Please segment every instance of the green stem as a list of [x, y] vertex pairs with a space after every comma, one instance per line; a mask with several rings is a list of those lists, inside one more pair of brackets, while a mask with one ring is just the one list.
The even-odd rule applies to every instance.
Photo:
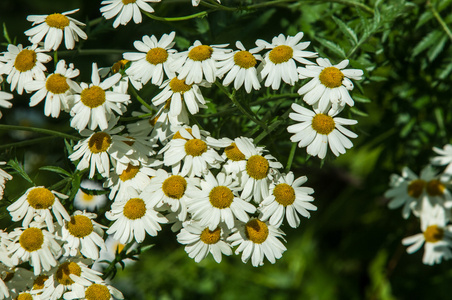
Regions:
[[[357, 7], [371, 14], [374, 14], [374, 9], [362, 3], [354, 1], [346, 0], [320, 0], [323, 2], [333, 2], [349, 6], [352, 6]], [[317, 1], [312, 1], [315, 2], [319, 2]]]
[[38, 138], [24, 141], [6, 144], [0, 145], [0, 149], [5, 149], [15, 147], [21, 147], [36, 144], [38, 144], [42, 142], [51, 140], [56, 138], [58, 137], [52, 136], [48, 136], [46, 137]]
[[40, 128], [23, 126], [10, 125], [6, 125], [0, 124], [0, 130], [18, 130], [36, 132], [63, 138], [74, 140], [80, 140], [80, 137], [78, 137], [64, 133], [52, 130]]
[[154, 109], [140, 97], [134, 87], [130, 84], [129, 85], [128, 91], [143, 105], [148, 109], [151, 111], [154, 111]]
[[101, 22], [104, 18], [103, 17], [99, 17], [93, 20], [89, 21], [87, 25], [90, 27], [96, 25]]
[[287, 174], [290, 170], [293, 160], [297, 147], [297, 143], [292, 143], [292, 145], [291, 149], [287, 163], [285, 170], [285, 171]]
[[445, 32], [448, 36], [451, 41], [452, 41], [452, 33], [451, 31], [440, 15], [436, 9], [429, 0], [428, 2], [427, 0], [427, 5], [430, 9], [437, 20]]
[[204, 11], [194, 14], [186, 16], [180, 17], [171, 17], [167, 18], [163, 17], [159, 17], [147, 12], [142, 11], [146, 16], [152, 19], [159, 21], [173, 22], [180, 21], [191, 20], [189, 19], [200, 18], [206, 16], [211, 12], [216, 11], [214, 10], [210, 10], [208, 11]]
[[86, 50], [82, 49], [79, 49], [75, 50], [71, 50], [59, 51], [60, 56], [71, 55], [97, 55], [116, 54], [122, 54], [122, 53], [130, 51], [131, 50], [115, 49], [88, 49]]
[[73, 180], [73, 178], [69, 177], [67, 177], [54, 184], [48, 187], [49, 190], [56, 190], [60, 187], [64, 185], [68, 182]]

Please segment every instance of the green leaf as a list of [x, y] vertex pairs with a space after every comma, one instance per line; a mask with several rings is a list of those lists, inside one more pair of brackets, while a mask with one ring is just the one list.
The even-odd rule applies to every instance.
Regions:
[[438, 76], [439, 79], [444, 80], [452, 71], [452, 61], [450, 61], [446, 66], [442, 66], [441, 71]]
[[428, 52], [427, 55], [430, 62], [434, 60], [440, 54], [444, 48], [446, 41], [447, 43], [448, 38], [449, 37], [445, 34], [444, 33], [440, 41], [433, 46]]
[[420, 17], [415, 27], [415, 29], [417, 29], [419, 28], [427, 22], [433, 18], [433, 15], [431, 11], [429, 10], [427, 11], [425, 11]]
[[358, 43], [358, 39], [356, 34], [353, 30], [341, 20], [340, 19], [333, 16], [332, 18], [339, 27], [340, 30], [350, 39], [352, 46], [356, 45]]
[[352, 107], [350, 110], [351, 113], [361, 116], [366, 117], [368, 117], [368, 114], [362, 111], [355, 107]]
[[431, 32], [426, 36], [414, 47], [412, 55], [413, 59], [415, 57], [423, 51], [427, 49], [436, 43], [440, 40], [443, 34], [440, 30], [436, 30]]
[[106, 194], [110, 192], [109, 190], [103, 190], [103, 189], [101, 190], [87, 189], [80, 186], [80, 189], [85, 193], [89, 195], [96, 195], [94, 196]]
[[19, 175], [32, 184], [35, 185], [35, 184], [31, 178], [28, 175], [23, 168], [23, 166], [16, 160], [18, 159], [13, 159], [15, 160], [10, 160], [8, 163], [8, 165], [16, 171]]
[[344, 59], [346, 58], [346, 55], [344, 50], [338, 45], [328, 40], [318, 37], [315, 39], [326, 48], [327, 48], [335, 54], [340, 57]]
[[5, 38], [9, 44], [12, 44], [12, 42], [9, 36], [6, 25], [7, 24], [3, 23], [3, 34]]
[[370, 103], [371, 101], [370, 99], [364, 96], [360, 95], [353, 95], [353, 99], [357, 102], [366, 103]]
[[68, 171], [65, 170], [60, 167], [52, 166], [42, 166], [44, 167], [40, 167], [39, 170], [43, 170], [52, 172], [64, 175], [68, 177], [72, 176], [71, 175]]

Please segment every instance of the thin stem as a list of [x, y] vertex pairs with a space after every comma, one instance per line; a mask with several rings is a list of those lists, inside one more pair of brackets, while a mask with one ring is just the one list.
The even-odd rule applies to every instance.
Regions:
[[73, 178], [71, 177], [67, 177], [54, 184], [48, 187], [49, 190], [56, 190], [60, 187], [66, 184], [68, 184], [66, 183], [73, 180]]
[[159, 21], [173, 22], [182, 21], [188, 20], [196, 18], [200, 18], [206, 16], [211, 12], [216, 11], [214, 10], [210, 10], [208, 11], [204, 11], [194, 14], [186, 16], [180, 17], [168, 17], [170, 18], [159, 17], [147, 12], [142, 11], [146, 16], [152, 19]]
[[292, 143], [292, 145], [291, 149], [287, 163], [285, 170], [285, 171], [287, 174], [290, 170], [293, 160], [297, 147], [297, 143]]
[[452, 41], [452, 33], [451, 31], [440, 15], [436, 9], [429, 0], [428, 2], [427, 0], [427, 5], [430, 9], [437, 20], [445, 32], [448, 36], [451, 41]]
[[[362, 3], [354, 1], [346, 0], [320, 0], [323, 2], [333, 2], [346, 5], [349, 6], [354, 6], [359, 8], [371, 14], [374, 14], [374, 9]], [[316, 2], [318, 1], [313, 1]]]
[[103, 17], [99, 17], [93, 20], [89, 21], [87, 25], [91, 27], [92, 26], [96, 25], [101, 22], [104, 18]]
[[11, 125], [6, 125], [0, 124], [0, 130], [18, 130], [36, 132], [63, 138], [74, 140], [79, 140], [82, 138], [56, 131], [47, 129], [32, 127], [23, 126]]
[[137, 92], [133, 86], [129, 84], [129, 86], [128, 91], [143, 105], [148, 109], [151, 111], [155, 110], [149, 105], [149, 104], [145, 102], [145, 100], [140, 97]]
[[21, 147], [36, 144], [38, 144], [42, 142], [51, 140], [57, 138], [56, 136], [48, 136], [46, 137], [38, 138], [24, 141], [6, 144], [0, 145], [0, 149], [5, 149], [15, 147]]

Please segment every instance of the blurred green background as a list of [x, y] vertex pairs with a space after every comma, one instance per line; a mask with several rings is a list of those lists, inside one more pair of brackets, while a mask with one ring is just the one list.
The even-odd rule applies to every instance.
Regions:
[[[287, 235], [287, 250], [276, 264], [267, 263], [258, 269], [242, 263], [239, 256], [225, 257], [220, 265], [210, 257], [198, 264], [190, 260], [168, 227], [157, 238], [145, 240], [156, 245], [141, 256], [139, 262], [118, 273], [113, 282], [128, 299], [402, 299], [450, 299], [452, 272], [449, 261], [435, 266], [422, 265], [423, 249], [409, 256], [401, 244], [401, 238], [420, 232], [417, 219], [402, 220], [400, 210], [390, 211], [383, 195], [388, 188], [389, 174], [399, 172], [405, 164], [417, 172], [430, 161], [433, 146], [441, 147], [450, 141], [452, 124], [452, 56], [451, 39], [446, 30], [452, 26], [452, 1], [406, 1], [400, 0], [378, 1], [357, 1], [365, 6], [355, 4], [351, 1], [274, 1], [274, 5], [259, 9], [230, 12], [216, 11], [204, 18], [179, 22], [160, 22], [143, 17], [143, 23], [138, 25], [131, 23], [113, 30], [111, 19], [85, 28], [89, 39], [79, 44], [79, 52], [60, 51], [59, 57], [75, 64], [81, 71], [80, 80], [89, 80], [93, 61], [102, 66], [110, 66], [122, 57], [122, 51], [135, 51], [132, 44], [146, 34], [160, 36], [175, 29], [177, 36], [177, 49], [184, 50], [197, 39], [208, 44], [234, 43], [240, 39], [247, 48], [252, 48], [256, 39], [269, 40], [280, 33], [294, 35], [299, 31], [305, 32], [304, 40], [311, 41], [310, 49], [338, 64], [345, 56], [351, 60], [351, 67], [365, 69], [365, 79], [355, 89], [352, 95], [356, 101], [356, 109], [344, 111], [345, 117], [357, 119], [359, 123], [353, 129], [360, 136], [354, 141], [355, 147], [337, 159], [330, 157], [323, 164], [316, 158], [307, 159], [306, 150], [298, 148], [292, 170], [297, 176], [308, 175], [308, 185], [314, 188], [317, 211], [297, 229], [283, 228]], [[100, 17], [100, 1], [86, 0], [1, 0], [0, 5], [0, 22], [6, 24], [10, 37], [25, 45], [29, 43], [23, 33], [30, 25], [25, 16], [32, 14], [47, 14], [81, 8], [73, 17], [85, 23]], [[259, 142], [285, 165], [291, 146], [286, 128], [290, 122], [283, 115], [294, 101], [301, 103], [300, 99], [283, 97], [252, 108], [272, 124], [277, 116], [283, 123]], [[51, 164], [73, 168], [61, 152], [63, 141], [57, 140], [38, 147], [7, 148], [4, 160], [16, 156], [29, 162], [26, 169], [45, 185], [57, 180], [57, 175], [35, 171], [39, 166]], [[15, 98], [13, 111], [3, 111], [2, 124], [27, 124], [70, 131], [66, 116], [55, 120], [43, 117], [42, 104], [33, 109], [28, 108], [28, 94]], [[217, 137], [234, 137], [245, 134], [252, 126], [237, 115], [226, 118], [196, 118], [200, 123]], [[157, 16], [176, 17], [199, 12], [203, 7], [193, 8], [189, 1], [164, 0], [154, 6]], [[213, 90], [203, 90], [205, 97], [212, 101], [207, 112], [211, 113], [230, 106], [226, 97]], [[0, 132], [0, 138], [3, 144], [36, 137], [32, 132], [22, 136], [12, 132]], [[159, 90], [155, 87], [147, 87], [139, 93], [148, 100]], [[254, 96], [244, 96], [245, 102], [266, 99], [266, 91]], [[251, 4], [251, 1], [224, 1], [224, 5], [232, 7]], [[299, 85], [295, 87], [286, 86], [278, 93], [295, 93]], [[356, 41], [344, 29], [340, 20], [356, 33]], [[19, 193], [23, 186], [13, 185], [11, 193]], [[87, 49], [110, 49], [101, 53], [90, 53]], [[1, 51], [5, 51], [5, 39], [1, 38]]]

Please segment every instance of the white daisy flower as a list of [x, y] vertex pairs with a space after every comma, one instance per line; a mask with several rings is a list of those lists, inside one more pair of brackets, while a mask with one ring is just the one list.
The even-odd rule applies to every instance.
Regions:
[[123, 294], [118, 290], [112, 286], [107, 284], [105, 283], [94, 283], [89, 286], [88, 285], [84, 291], [84, 294], [81, 298], [76, 292], [72, 291], [65, 293], [64, 298], [69, 300], [72, 299], [78, 299], [87, 300], [96, 299], [109, 300], [124, 299]]
[[451, 144], [447, 144], [442, 149], [435, 147], [433, 149], [439, 156], [434, 157], [431, 161], [433, 165], [443, 166], [447, 165], [446, 169], [444, 171], [445, 174], [452, 175], [452, 146]]
[[93, 62], [92, 69], [91, 84], [83, 83], [79, 85], [77, 83], [70, 81], [67, 82], [75, 92], [74, 99], [74, 105], [71, 110], [71, 127], [81, 131], [87, 127], [92, 130], [98, 127], [102, 130], [108, 129], [108, 121], [114, 117], [114, 111], [121, 116], [125, 107], [130, 101], [130, 96], [126, 94], [114, 92], [108, 90], [121, 79], [121, 74], [117, 73], [101, 82], [98, 71], [97, 64]]
[[[115, 259], [117, 252], [118, 254], [123, 251], [127, 251], [126, 254], [138, 247], [138, 244], [134, 242], [133, 244], [124, 244], [119, 241], [115, 239], [109, 234], [105, 241], [106, 247], [100, 251], [98, 259], [94, 263], [91, 268], [94, 270], [101, 271], [106, 268], [110, 264], [107, 262], [111, 262]], [[125, 266], [135, 263], [136, 261], [132, 259], [128, 258], [122, 260]]]
[[185, 83], [189, 85], [193, 83], [200, 84], [204, 78], [207, 82], [211, 83], [215, 82], [217, 75], [218, 77], [217, 68], [218, 61], [224, 53], [232, 51], [229, 49], [221, 49], [228, 46], [228, 44], [216, 45], [203, 45], [198, 39], [188, 50], [177, 54], [176, 59], [172, 65], [172, 69], [179, 73], [178, 79], [185, 80]]
[[[0, 168], [0, 200], [3, 199], [4, 192], [5, 186], [6, 181], [11, 180], [13, 177], [5, 171], [4, 170]], [[2, 163], [0, 160], [0, 166], [4, 165], [7, 163], [3, 161]]]
[[76, 256], [80, 252], [83, 256], [94, 260], [98, 259], [100, 249], [105, 248], [105, 243], [103, 239], [103, 232], [102, 228], [108, 228], [101, 225], [94, 221], [97, 216], [97, 214], [78, 211], [76, 211], [71, 217], [70, 221], [66, 222], [64, 226], [61, 229], [61, 240], [65, 241], [63, 248], [65, 251], [64, 256]]
[[7, 248], [8, 252], [11, 253], [11, 258], [14, 265], [24, 262], [28, 262], [33, 268], [34, 274], [36, 275], [40, 274], [42, 269], [46, 271], [50, 270], [52, 266], [57, 266], [57, 262], [55, 258], [59, 256], [61, 248], [59, 244], [55, 239], [55, 236], [46, 230], [41, 229], [36, 223], [31, 223], [32, 227], [26, 228], [25, 227], [19, 228], [15, 228], [14, 231], [9, 234], [9, 237], [12, 242]]
[[264, 60], [259, 67], [261, 78], [265, 79], [265, 86], [267, 87], [271, 86], [273, 90], [279, 89], [281, 80], [290, 85], [294, 85], [298, 80], [296, 61], [303, 64], [311, 64], [313, 63], [304, 58], [312, 58], [317, 57], [317, 53], [304, 50], [309, 46], [310, 42], [299, 42], [303, 37], [303, 32], [300, 32], [294, 36], [288, 36], [287, 38], [282, 34], [273, 38], [271, 44], [263, 40], [257, 40], [256, 45], [269, 49], [273, 49], [264, 55]]
[[16, 299], [18, 293], [28, 290], [32, 281], [29, 279], [35, 277], [34, 273], [26, 269], [20, 267], [14, 266], [9, 267], [4, 265], [0, 262], [0, 299]]
[[176, 170], [181, 170], [181, 175], [183, 176], [188, 175], [189, 177], [200, 176], [208, 171], [209, 168], [220, 168], [220, 164], [223, 160], [221, 157], [211, 145], [211, 142], [206, 140], [206, 139], [201, 133], [197, 125], [194, 125], [189, 132], [185, 127], [179, 130], [179, 136], [174, 135], [171, 141], [158, 153], [164, 153], [164, 164], [173, 168], [173, 173]]
[[198, 84], [186, 84], [185, 80], [181, 80], [176, 77], [174, 77], [167, 80], [160, 86], [161, 92], [152, 99], [152, 103], [157, 107], [166, 102], [165, 107], [169, 106], [169, 111], [170, 121], [174, 119], [178, 120], [178, 116], [185, 113], [184, 119], [188, 119], [189, 116], [184, 108], [184, 105], [193, 116], [198, 113], [200, 108], [207, 108], [206, 103], [199, 86], [208, 87], [212, 85], [203, 80]]
[[[10, 108], [12, 107], [12, 103], [10, 102], [9, 101], [13, 99], [13, 94], [6, 92], [0, 90], [0, 107], [5, 108]], [[0, 118], [2, 117], [2, 113], [0, 110]], [[1, 79], [0, 82], [1, 84]]]
[[123, 201], [115, 201], [112, 205], [111, 210], [105, 214], [106, 218], [114, 222], [107, 231], [107, 234], [113, 235], [113, 238], [119, 240], [121, 243], [126, 244], [134, 240], [140, 244], [146, 237], [146, 232], [151, 236], [156, 236], [161, 229], [160, 224], [167, 222], [167, 219], [160, 213], [154, 210], [158, 200], [149, 196], [148, 194], [144, 193], [139, 194], [132, 189], [129, 189], [129, 198]]
[[87, 193], [83, 190], [89, 191], [93, 191], [94, 193], [98, 193], [104, 191], [101, 184], [95, 181], [91, 180], [83, 180], [80, 185], [81, 188], [79, 189], [74, 198], [74, 205], [75, 209], [92, 211], [99, 209], [105, 205], [107, 201], [107, 197], [105, 193], [97, 194]]
[[184, 222], [183, 227], [177, 237], [178, 242], [185, 245], [185, 250], [189, 256], [189, 257], [193, 259], [198, 263], [205, 258], [211, 253], [217, 263], [220, 263], [222, 259], [222, 254], [228, 256], [232, 254], [231, 246], [224, 241], [224, 231], [220, 226], [212, 230], [205, 226], [202, 226], [196, 222]]
[[263, 213], [261, 218], [264, 222], [269, 219], [269, 223], [274, 226], [280, 227], [284, 219], [284, 214], [291, 228], [295, 228], [300, 225], [300, 221], [298, 214], [309, 219], [311, 213], [307, 210], [317, 211], [317, 207], [310, 203], [315, 199], [310, 195], [315, 191], [311, 188], [307, 187], [301, 187], [307, 180], [307, 176], [302, 176], [294, 180], [294, 174], [290, 172], [286, 175], [279, 176], [277, 182], [270, 184], [270, 195], [263, 200], [259, 210]]
[[238, 254], [242, 252], [242, 261], [245, 263], [251, 258], [252, 265], [255, 267], [263, 265], [263, 261], [265, 257], [273, 264], [278, 259], [282, 257], [282, 253], [287, 249], [278, 238], [283, 238], [284, 233], [280, 229], [258, 219], [252, 219], [245, 224], [241, 224], [238, 228], [236, 232], [226, 239], [233, 247], [238, 246], [234, 254]]
[[223, 85], [226, 86], [234, 82], [234, 89], [238, 90], [243, 84], [247, 93], [250, 93], [252, 89], [259, 90], [261, 86], [258, 77], [256, 68], [257, 60], [261, 61], [262, 57], [256, 54], [264, 48], [262, 46], [251, 49], [247, 51], [241, 42], [237, 40], [236, 46], [239, 50], [229, 53], [225, 53], [223, 60], [218, 63], [218, 76], [221, 77], [227, 73], [227, 74], [223, 81]]
[[153, 8], [147, 3], [160, 2], [160, 0], [105, 0], [100, 3], [103, 5], [100, 9], [102, 16], [108, 20], [116, 16], [117, 16], [113, 23], [113, 27], [116, 28], [120, 25], [125, 25], [133, 18], [134, 23], [137, 24], [142, 22], [141, 10], [150, 13], [154, 12]]
[[21, 44], [17, 46], [9, 44], [7, 48], [8, 52], [3, 52], [0, 58], [0, 62], [5, 62], [5, 64], [0, 64], [0, 74], [7, 74], [7, 81], [10, 85], [11, 92], [17, 88], [17, 93], [21, 95], [23, 92], [25, 84], [33, 80], [45, 80], [45, 76], [44, 71], [46, 71], [44, 64], [50, 61], [53, 58], [47, 54], [41, 53], [44, 49], [38, 48], [38, 43], [24, 48]]
[[357, 121], [343, 118], [335, 117], [339, 112], [331, 110], [327, 114], [323, 113], [316, 108], [312, 111], [297, 104], [293, 103], [291, 107], [296, 113], [289, 113], [289, 118], [300, 123], [288, 126], [287, 131], [295, 134], [289, 139], [293, 142], [298, 142], [298, 147], [307, 147], [307, 153], [313, 156], [317, 156], [322, 159], [325, 158], [328, 144], [335, 157], [345, 153], [346, 149], [350, 149], [353, 145], [349, 138], [356, 138], [357, 135], [344, 127], [343, 125], [352, 125], [357, 124]]
[[308, 65], [305, 67], [298, 67], [299, 79], [313, 78], [298, 90], [299, 95], [304, 95], [303, 99], [307, 104], [318, 106], [321, 111], [326, 111], [331, 105], [335, 111], [346, 105], [353, 106], [354, 102], [350, 96], [348, 91], [353, 89], [354, 85], [350, 79], [357, 80], [362, 80], [363, 71], [358, 69], [343, 69], [349, 64], [349, 60], [344, 60], [336, 65], [332, 65], [328, 59], [321, 58], [317, 58], [317, 65]]
[[45, 98], [44, 114], [56, 118], [59, 116], [61, 110], [69, 111], [72, 99], [72, 92], [68, 83], [73, 78], [79, 75], [79, 70], [74, 68], [74, 64], [69, 64], [69, 69], [66, 65], [65, 60], [60, 60], [57, 65], [54, 74], [49, 74], [45, 80], [35, 80], [28, 82], [25, 86], [25, 90], [28, 92], [36, 92], [30, 99], [30, 107], [36, 106], [38, 104]]
[[64, 207], [60, 202], [59, 199], [67, 199], [66, 195], [48, 189], [42, 186], [29, 188], [19, 199], [7, 207], [7, 209], [12, 217], [12, 220], [16, 222], [23, 219], [22, 224], [23, 227], [28, 227], [30, 223], [33, 219], [37, 221], [44, 221], [50, 233], [54, 231], [54, 223], [52, 215], [50, 211], [51, 210], [59, 225], [63, 225], [63, 219], [69, 221], [70, 217]]
[[174, 46], [175, 42], [173, 42], [175, 35], [174, 31], [169, 34], [164, 34], [158, 42], [154, 34], [150, 37], [147, 35], [143, 36], [142, 41], [134, 41], [134, 47], [142, 53], [130, 52], [123, 53], [124, 58], [132, 62], [129, 68], [126, 69], [125, 73], [134, 79], [139, 81], [143, 84], [148, 83], [150, 79], [153, 85], [161, 85], [164, 77], [164, 72], [168, 78], [175, 77], [175, 73], [170, 68], [170, 64], [172, 63], [173, 57], [172, 57], [176, 50], [170, 49]]
[[81, 30], [78, 26], [85, 26], [85, 24], [67, 16], [79, 11], [79, 9], [75, 9], [67, 12], [50, 14], [51, 15], [31, 15], [27, 17], [28, 21], [32, 22], [32, 28], [23, 33], [28, 36], [31, 43], [36, 44], [40, 42], [44, 39], [44, 49], [49, 50], [57, 50], [62, 41], [64, 35], [65, 47], [68, 49], [73, 49], [76, 41], [78, 43], [79, 37], [85, 40], [87, 39], [86, 33]]

